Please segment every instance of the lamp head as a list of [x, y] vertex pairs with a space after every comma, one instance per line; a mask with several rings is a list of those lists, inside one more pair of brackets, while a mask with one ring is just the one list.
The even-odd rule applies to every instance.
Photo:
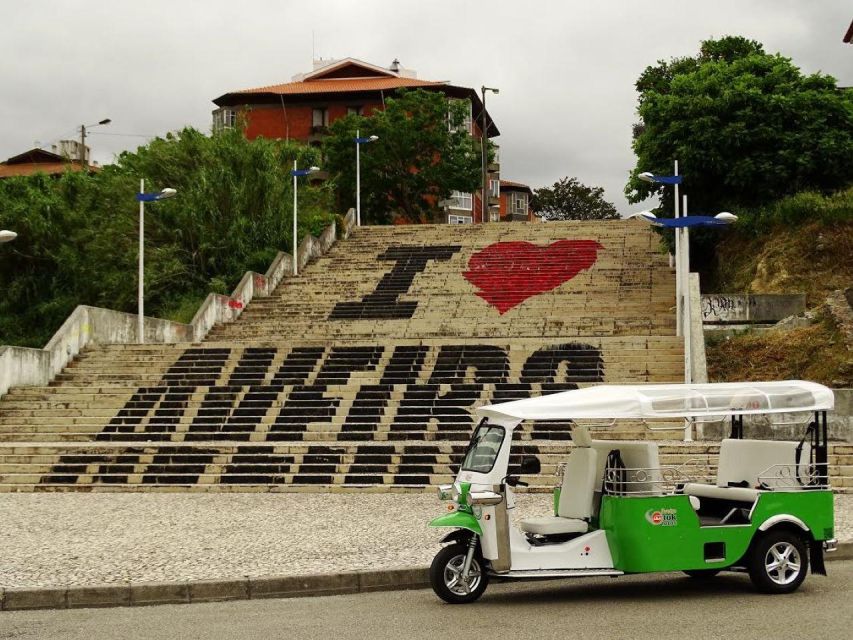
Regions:
[[642, 172], [637, 176], [640, 180], [651, 183], [655, 182], [654, 174], [650, 172]]
[[380, 137], [376, 135], [372, 135], [368, 137], [370, 142], [374, 142], [378, 140], [379, 138]]
[[656, 218], [656, 216], [653, 212], [649, 211], [642, 211], [634, 213], [628, 216], [628, 219], [641, 218]]
[[106, 125], [111, 123], [111, 119], [107, 118], [98, 122], [99, 125]]
[[4, 243], [12, 241], [17, 237], [17, 233], [9, 230], [0, 230], [0, 243]]
[[170, 198], [176, 195], [177, 191], [173, 188], [163, 188], [158, 195], [158, 199], [163, 199]]
[[307, 170], [311, 173], [312, 173], [320, 171], [320, 168], [316, 166], [312, 166]]
[[721, 212], [713, 216], [717, 219], [723, 221], [727, 223], [732, 223], [737, 221], [738, 217], [730, 212]]

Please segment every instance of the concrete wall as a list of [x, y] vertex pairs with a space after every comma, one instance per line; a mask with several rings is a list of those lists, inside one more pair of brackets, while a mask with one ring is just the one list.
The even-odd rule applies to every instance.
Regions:
[[[71, 314], [43, 349], [35, 349], [0, 345], [0, 397], [13, 386], [46, 386], [82, 349], [91, 344], [133, 344], [138, 342], [137, 315], [89, 306], [80, 305]], [[189, 324], [148, 317], [144, 319], [145, 343], [200, 342], [216, 324], [234, 322], [255, 296], [269, 296], [284, 278], [292, 274], [292, 256], [280, 251], [265, 274], [247, 271], [230, 296], [210, 293]], [[317, 239], [307, 234], [298, 248], [297, 259], [301, 269], [311, 260], [323, 254], [333, 245], [338, 235], [334, 222]], [[355, 213], [351, 208], [345, 217], [341, 236], [346, 238], [354, 224]]]
[[707, 324], [750, 323], [774, 323], [792, 315], [797, 315], [804, 312], [806, 308], [806, 294], [777, 295], [773, 294], [706, 294], [701, 296], [701, 311], [703, 322]]

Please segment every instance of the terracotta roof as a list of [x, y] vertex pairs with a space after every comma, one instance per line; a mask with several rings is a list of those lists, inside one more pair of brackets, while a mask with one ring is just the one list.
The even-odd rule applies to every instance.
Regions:
[[[77, 162], [72, 163], [68, 162], [54, 162], [50, 163], [32, 163], [10, 164], [0, 163], [0, 179], [4, 178], [20, 176], [29, 176], [38, 173], [44, 173], [49, 175], [60, 174], [66, 171], [81, 171], [85, 169]], [[93, 171], [99, 171], [99, 167], [89, 166], [86, 170]]]
[[281, 84], [242, 90], [231, 92], [231, 94], [246, 94], [269, 93], [282, 95], [297, 94], [330, 93], [362, 91], [374, 91], [395, 89], [406, 87], [441, 86], [448, 83], [421, 80], [413, 78], [397, 77], [365, 77], [363, 78], [351, 78], [321, 79]]
[[532, 193], [531, 189], [528, 185], [521, 183], [505, 180], [500, 180], [500, 186], [501, 190], [523, 190]]

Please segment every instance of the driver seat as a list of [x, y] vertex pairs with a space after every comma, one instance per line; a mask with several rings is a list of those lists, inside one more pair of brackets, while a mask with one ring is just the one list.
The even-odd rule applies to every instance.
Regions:
[[588, 532], [589, 521], [593, 513], [593, 501], [596, 484], [596, 472], [598, 465], [598, 452], [592, 448], [592, 440], [587, 427], [575, 427], [572, 432], [574, 447], [569, 456], [565, 468], [557, 511], [558, 516], [544, 516], [520, 520], [520, 528], [528, 533], [546, 536]]

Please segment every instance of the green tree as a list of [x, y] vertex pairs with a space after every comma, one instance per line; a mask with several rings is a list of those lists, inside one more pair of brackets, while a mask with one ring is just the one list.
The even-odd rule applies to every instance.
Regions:
[[575, 178], [566, 177], [554, 183], [552, 187], [544, 187], [534, 190], [532, 205], [536, 215], [548, 220], [590, 220], [619, 219], [620, 217], [614, 205], [603, 198], [603, 188], [597, 187], [589, 187], [581, 183]]
[[481, 157], [479, 146], [463, 126], [468, 110], [468, 104], [458, 100], [448, 100], [443, 93], [420, 90], [401, 91], [394, 97], [386, 99], [385, 109], [368, 116], [349, 115], [334, 122], [330, 128], [330, 134], [324, 141], [324, 166], [336, 181], [341, 209], [355, 205], [355, 133], [357, 129], [363, 137], [377, 135], [379, 140], [361, 148], [361, 198], [363, 219], [371, 223], [389, 223], [396, 214], [411, 222], [426, 222], [433, 218], [440, 202], [449, 197], [453, 190], [472, 192], [481, 185]]
[[[187, 322], [209, 291], [228, 293], [246, 270], [265, 271], [278, 250], [291, 251], [292, 207], [292, 182], [289, 172], [294, 158], [303, 166], [319, 162], [319, 151], [304, 145], [261, 139], [248, 141], [237, 128], [208, 136], [191, 128], [120, 155], [116, 163], [93, 175], [69, 172], [55, 178], [42, 175], [0, 180], [0, 226], [18, 231], [20, 237], [0, 249], [0, 343], [42, 347], [78, 303], [132, 312], [136, 309], [138, 208], [135, 198], [142, 177], [148, 192], [169, 186], [177, 189], [178, 196], [146, 208], [146, 311], [154, 315]], [[300, 185], [299, 235], [310, 232], [316, 235], [333, 220], [331, 188]]]
[[[639, 172], [671, 173], [673, 159], [678, 159], [693, 212], [712, 213], [729, 208], [734, 210], [759, 205], [802, 190], [829, 191], [853, 183], [853, 92], [839, 90], [833, 78], [822, 74], [804, 75], [789, 59], [777, 54], [767, 54], [760, 43], [737, 36], [703, 42], [698, 56], [662, 61], [644, 70], [637, 82], [639, 119], [633, 146], [638, 161], [625, 189], [628, 200], [635, 203], [662, 192], [663, 187], [638, 180]], [[671, 197], [662, 198], [662, 210], [671, 212]]]

